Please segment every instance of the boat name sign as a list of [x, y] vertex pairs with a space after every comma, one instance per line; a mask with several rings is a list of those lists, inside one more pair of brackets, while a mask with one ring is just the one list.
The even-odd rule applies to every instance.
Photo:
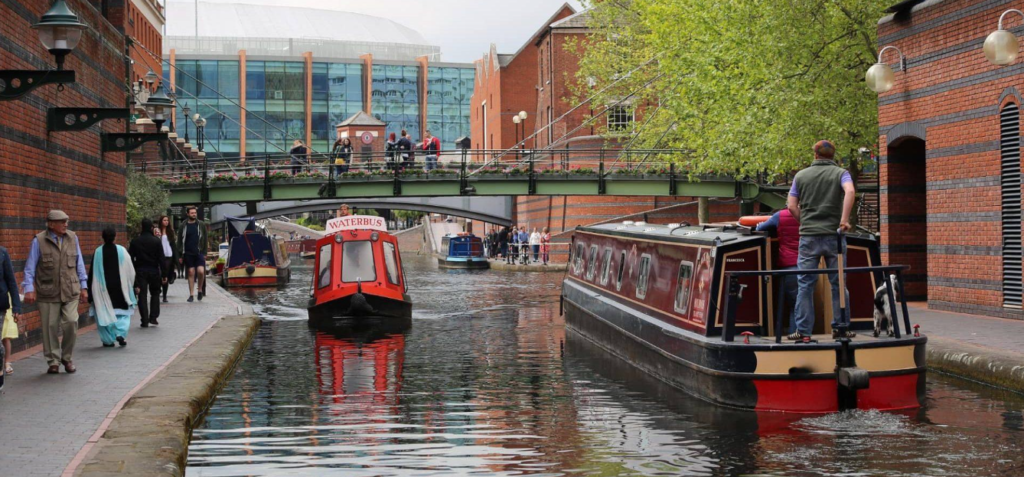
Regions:
[[334, 233], [349, 230], [374, 230], [386, 232], [387, 228], [385, 219], [381, 217], [371, 216], [347, 216], [329, 219], [326, 224], [326, 233]]

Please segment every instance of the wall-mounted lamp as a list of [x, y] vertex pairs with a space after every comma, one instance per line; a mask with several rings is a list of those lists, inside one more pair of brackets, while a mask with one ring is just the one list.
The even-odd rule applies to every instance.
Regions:
[[37, 31], [39, 39], [46, 49], [56, 58], [57, 70], [0, 70], [0, 100], [14, 100], [45, 84], [59, 84], [62, 90], [63, 84], [75, 82], [75, 71], [63, 71], [64, 59], [78, 44], [81, 38], [82, 31], [86, 26], [78, 21], [78, 17], [68, 7], [65, 0], [56, 0], [48, 11], [40, 17], [40, 21], [31, 27]]
[[885, 52], [890, 49], [895, 50], [899, 55], [899, 71], [906, 71], [906, 59], [900, 50], [894, 46], [890, 45], [883, 48], [879, 53], [877, 62], [869, 68], [865, 76], [866, 83], [869, 89], [879, 94], [887, 92], [891, 90], [895, 83], [895, 77], [893, 69], [887, 64], [883, 63], [882, 59]]
[[1010, 13], [1016, 13], [1024, 17], [1024, 13], [1016, 9], [1008, 9], [999, 16], [998, 29], [990, 34], [986, 39], [984, 43], [983, 50], [986, 57], [991, 63], [1001, 66], [1012, 64], [1017, 58], [1019, 51], [1019, 43], [1015, 35], [1011, 32], [1003, 28], [1003, 21], [1006, 15]]

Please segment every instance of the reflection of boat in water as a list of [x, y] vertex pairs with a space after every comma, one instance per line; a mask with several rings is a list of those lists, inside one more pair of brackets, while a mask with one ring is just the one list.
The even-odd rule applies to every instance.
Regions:
[[315, 272], [311, 289], [308, 310], [310, 324], [316, 326], [348, 326], [352, 323], [396, 327], [408, 326], [411, 320], [412, 304], [407, 294], [407, 287], [396, 238], [387, 232], [385, 221], [381, 217], [359, 216], [348, 216], [328, 220], [327, 235], [318, 240], [314, 266]]
[[437, 259], [439, 267], [447, 268], [484, 269], [489, 268], [489, 263], [484, 254], [482, 238], [469, 233], [463, 232], [456, 234], [448, 234], [442, 238], [441, 252]]
[[228, 248], [224, 269], [221, 275], [223, 284], [228, 287], [272, 286], [286, 284], [290, 278], [290, 261], [283, 241], [269, 236], [264, 227], [258, 227], [255, 218], [225, 217], [225, 227], [227, 228]]
[[[377, 329], [366, 327], [357, 332], [344, 334], [317, 332], [314, 339], [316, 350], [314, 354], [317, 379], [323, 395], [330, 395], [337, 401], [356, 401], [367, 398], [372, 403], [386, 402], [396, 405], [401, 385], [404, 359], [405, 337], [402, 333], [393, 334]], [[369, 407], [363, 411], [373, 414], [373, 408]]]
[[[815, 308], [825, 313], [816, 320], [818, 341], [799, 343], [782, 341], [783, 315], [777, 310], [780, 280], [771, 272], [772, 240], [743, 227], [658, 225], [628, 222], [577, 228], [573, 238], [568, 275], [564, 281], [562, 293], [567, 328], [620, 358], [681, 390], [718, 404], [747, 409], [790, 412], [830, 412], [846, 408], [893, 410], [919, 407], [923, 397], [925, 378], [924, 349], [927, 338], [908, 333], [909, 319], [904, 315], [903, 336], [875, 338], [863, 332], [851, 340], [828, 340], [832, 315], [828, 289], [820, 285]], [[846, 283], [850, 294], [849, 312], [853, 330], [868, 330], [873, 327], [874, 292], [883, 275], [901, 267], [877, 267], [881, 260], [876, 240], [849, 236], [846, 256], [850, 267]]]

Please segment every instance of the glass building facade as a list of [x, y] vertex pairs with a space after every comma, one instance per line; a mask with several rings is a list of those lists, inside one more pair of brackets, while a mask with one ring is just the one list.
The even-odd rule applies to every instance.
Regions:
[[[197, 60], [178, 57], [176, 61], [177, 131], [183, 137], [185, 120], [181, 106], [188, 104], [193, 114], [198, 113], [207, 119], [205, 150], [209, 158], [236, 157], [241, 154], [243, 139], [245, 155], [281, 154], [289, 149], [294, 139], [305, 140], [308, 127], [312, 140], [310, 146], [316, 152], [327, 152], [336, 138], [335, 125], [363, 109], [365, 65], [357, 60], [330, 62], [313, 61], [309, 73], [303, 60], [273, 61], [246, 59], [244, 73], [245, 85], [242, 91], [239, 59]], [[428, 67], [426, 84], [422, 84], [420, 66], [413, 64], [389, 64], [371, 65], [371, 115], [387, 123], [386, 131], [398, 133], [405, 128], [415, 140], [423, 139], [422, 129], [430, 129], [441, 141], [444, 149], [455, 149], [454, 140], [470, 134], [469, 125], [470, 97], [474, 86], [475, 69], [472, 65], [458, 66]], [[311, 81], [310, 121], [307, 125], [307, 73]], [[242, 94], [245, 107], [245, 138], [241, 137]], [[195, 143], [195, 127], [190, 121], [190, 140]], [[169, 84], [170, 68], [164, 68], [165, 84]], [[426, 87], [426, 105], [421, 104], [421, 90]], [[420, 124], [425, 107], [426, 124]]]

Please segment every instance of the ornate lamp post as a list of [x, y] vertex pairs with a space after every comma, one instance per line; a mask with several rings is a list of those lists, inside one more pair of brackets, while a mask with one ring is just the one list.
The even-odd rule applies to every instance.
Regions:
[[518, 144], [520, 140], [519, 137], [519, 133], [521, 120], [518, 114], [513, 116], [512, 121], [514, 123], [515, 131], [515, 143]]
[[906, 71], [906, 61], [904, 55], [897, 47], [891, 45], [883, 48], [879, 53], [877, 62], [868, 69], [865, 78], [868, 88], [879, 94], [887, 92], [892, 89], [895, 83], [895, 76], [892, 68], [888, 65], [882, 62], [883, 55], [886, 51], [891, 49], [896, 51], [899, 55], [900, 60], [899, 67], [899, 71]]
[[163, 85], [159, 85], [155, 91], [144, 104], [148, 115], [155, 124], [158, 132], [161, 131], [163, 123], [173, 114], [174, 102], [167, 95], [164, 91]]
[[184, 140], [186, 144], [189, 143], [189, 138], [188, 134], [189, 130], [189, 123], [191, 122], [190, 117], [191, 108], [187, 104], [187, 102], [184, 102], [182, 108], [182, 112], [185, 119], [184, 124], [185, 122], [185, 133]]
[[521, 140], [524, 143], [521, 145], [521, 149], [525, 149], [526, 131], [526, 122], [528, 115], [526, 111], [519, 111], [518, 117], [522, 125], [522, 136]]
[[983, 50], [986, 57], [990, 62], [996, 65], [1003, 66], [1011, 64], [1015, 61], [1019, 53], [1019, 42], [1015, 35], [1011, 32], [1003, 28], [1003, 21], [1006, 15], [1010, 13], [1016, 13], [1024, 17], [1024, 12], [1016, 9], [1008, 9], [999, 16], [998, 29], [990, 34], [986, 39], [983, 46]]
[[14, 100], [43, 85], [56, 83], [63, 89], [63, 84], [75, 82], [75, 72], [63, 70], [65, 56], [76, 48], [81, 38], [82, 30], [87, 26], [79, 22], [78, 16], [70, 10], [64, 0], [56, 0], [48, 11], [40, 17], [40, 21], [31, 27], [37, 31], [40, 42], [55, 58], [57, 70], [0, 70], [0, 100]]

